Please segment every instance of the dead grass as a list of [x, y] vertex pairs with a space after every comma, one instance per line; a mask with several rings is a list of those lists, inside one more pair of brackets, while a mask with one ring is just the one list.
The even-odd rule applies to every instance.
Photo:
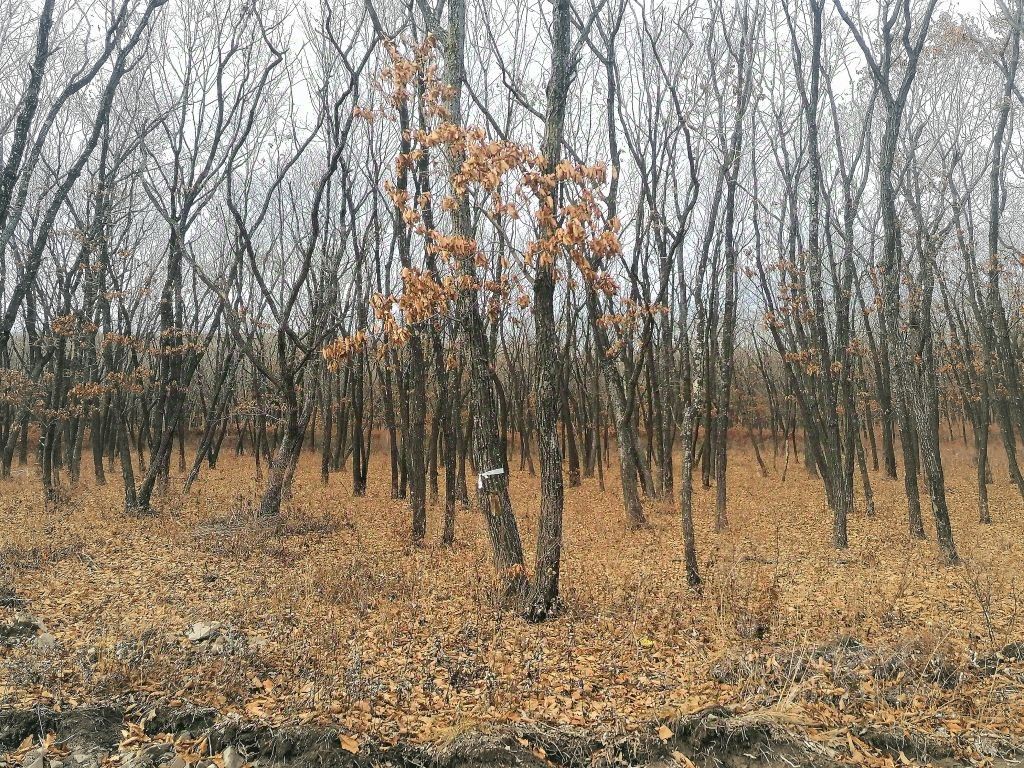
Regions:
[[[268, 527], [254, 518], [257, 489], [249, 461], [226, 458], [187, 495], [172, 494], [154, 518], [125, 518], [116, 482], [96, 488], [87, 480], [59, 505], [44, 506], [36, 479], [22, 475], [0, 486], [0, 569], [5, 581], [59, 640], [57, 649], [46, 654], [23, 645], [7, 652], [0, 673], [0, 705], [13, 706], [42, 701], [70, 706], [135, 690], [276, 722], [299, 721], [338, 725], [383, 741], [441, 741], [466, 730], [499, 723], [560, 725], [626, 735], [660, 718], [717, 705], [828, 737], [856, 725], [901, 726], [969, 742], [968, 734], [1018, 735], [1024, 716], [1024, 665], [1012, 659], [992, 662], [1000, 648], [1020, 638], [1018, 569], [1024, 552], [1024, 506], [1000, 473], [990, 491], [993, 525], [977, 524], [973, 472], [966, 449], [956, 443], [946, 448], [951, 513], [964, 567], [941, 567], [933, 542], [913, 543], [907, 537], [901, 484], [875, 475], [877, 516], [851, 519], [849, 550], [839, 553], [830, 546], [830, 522], [819, 483], [798, 468], [763, 479], [742, 448], [730, 462], [730, 531], [712, 533], [713, 491], [698, 489], [695, 501], [698, 547], [706, 588], [700, 597], [686, 587], [675, 504], [649, 502], [651, 528], [627, 533], [612, 468], [601, 493], [596, 479], [566, 493], [562, 616], [534, 627], [497, 608], [484, 522], [476, 512], [460, 512], [456, 547], [439, 547], [440, 508], [432, 508], [428, 546], [409, 546], [407, 504], [390, 499], [384, 455], [375, 455], [367, 497], [353, 499], [344, 475], [321, 487], [317, 462], [305, 454], [284, 518]], [[538, 509], [536, 477], [513, 475], [514, 500], [526, 551], [532, 552]], [[218, 652], [189, 642], [184, 634], [195, 621], [219, 621], [243, 640]]]

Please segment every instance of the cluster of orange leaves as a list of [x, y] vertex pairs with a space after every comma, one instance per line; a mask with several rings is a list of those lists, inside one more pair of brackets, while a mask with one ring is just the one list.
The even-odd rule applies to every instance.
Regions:
[[362, 351], [367, 346], [367, 337], [365, 331], [359, 330], [350, 336], [340, 337], [324, 348], [322, 354], [330, 370], [336, 370], [341, 363], [353, 355]]
[[[563, 160], [550, 169], [544, 157], [532, 147], [512, 141], [489, 139], [484, 129], [452, 123], [447, 105], [452, 90], [441, 79], [436, 58], [436, 41], [429, 37], [402, 50], [396, 41], [384, 42], [390, 60], [381, 77], [388, 106], [406, 115], [411, 105], [418, 105], [426, 119], [426, 127], [405, 130], [402, 138], [408, 149], [397, 156], [394, 170], [398, 178], [412, 170], [429, 152], [443, 152], [451, 161], [446, 184], [451, 191], [438, 201], [441, 211], [455, 211], [463, 200], [487, 198], [483, 212], [497, 227], [531, 213], [541, 233], [525, 246], [522, 265], [524, 274], [531, 268], [550, 268], [557, 278], [565, 277], [556, 267], [559, 254], [567, 257], [588, 284], [607, 296], [615, 296], [618, 287], [606, 266], [621, 254], [618, 218], [608, 217], [599, 192], [606, 179], [606, 167]], [[476, 269], [487, 269], [492, 261], [474, 237], [429, 226], [423, 210], [435, 203], [429, 191], [415, 196], [390, 180], [384, 186], [403, 224], [424, 240], [427, 254], [453, 271], [444, 277], [431, 270], [403, 269], [401, 294], [374, 296], [373, 303], [379, 334], [386, 344], [404, 345], [412, 334], [410, 328], [446, 313], [462, 291], [488, 291], [487, 312], [496, 317], [504, 302], [513, 299], [524, 310], [531, 302], [519, 279], [478, 280], [466, 273], [466, 263]], [[327, 359], [339, 360], [361, 347], [341, 338], [323, 351]], [[376, 118], [372, 110], [357, 107], [356, 114], [369, 120]]]

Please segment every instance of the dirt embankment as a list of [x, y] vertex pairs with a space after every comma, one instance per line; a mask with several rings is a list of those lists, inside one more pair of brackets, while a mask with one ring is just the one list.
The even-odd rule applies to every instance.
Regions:
[[[852, 764], [959, 766], [979, 763], [958, 755], [943, 740], [897, 728], [852, 730], [848, 735], [849, 751], [841, 753], [820, 742], [809, 740], [767, 713], [736, 715], [715, 707], [678, 719], [651, 724], [648, 734], [600, 736], [571, 728], [509, 727], [459, 733], [442, 743], [385, 745], [357, 741], [337, 729], [305, 726], [278, 727], [221, 716], [213, 709], [136, 702], [58, 712], [42, 707], [0, 712], [0, 764], [32, 768], [186, 768], [278, 768], [370, 768], [378, 765], [399, 768], [587, 768], [621, 766], [717, 766], [747, 768], [753, 766], [826, 767]], [[1024, 743], [1003, 742], [987, 744], [985, 766], [1009, 766], [1024, 762]], [[870, 746], [871, 754], [857, 752], [857, 744]]]

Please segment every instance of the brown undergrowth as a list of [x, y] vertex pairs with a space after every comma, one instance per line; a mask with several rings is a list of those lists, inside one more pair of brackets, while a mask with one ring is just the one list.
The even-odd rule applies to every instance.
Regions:
[[[606, 470], [606, 491], [593, 478], [566, 492], [563, 607], [558, 618], [535, 627], [497, 606], [485, 528], [478, 512], [460, 510], [455, 547], [439, 547], [440, 508], [433, 506], [427, 546], [410, 546], [406, 502], [390, 499], [383, 455], [375, 455], [366, 498], [353, 498], [344, 473], [322, 488], [313, 455], [304, 456], [283, 518], [267, 525], [253, 514], [258, 491], [248, 459], [226, 458], [186, 495], [170, 490], [153, 518], [126, 518], [116, 482], [98, 488], [86, 480], [58, 503], [44, 504], [37, 479], [25, 472], [0, 485], [3, 620], [29, 610], [56, 639], [52, 646], [15, 641], [0, 649], [0, 705], [12, 710], [38, 705], [60, 710], [124, 698], [206, 706], [256, 722], [339, 729], [362, 745], [437, 744], [494, 727], [577, 729], [607, 739], [657, 736], [655, 725], [714, 708], [751, 722], [770, 723], [827, 748], [835, 759], [876, 765], [909, 764], [922, 758], [877, 734], [916, 734], [934, 740], [956, 759], [981, 764], [1024, 740], [1024, 658], [1019, 567], [1024, 551], [1024, 506], [1004, 478], [990, 488], [993, 525], [979, 525], [967, 450], [955, 443], [946, 447], [951, 512], [963, 566], [941, 567], [933, 541], [913, 542], [907, 537], [902, 483], [875, 475], [877, 515], [852, 518], [848, 551], [830, 547], [830, 521], [818, 481], [799, 469], [763, 478], [741, 447], [729, 465], [730, 530], [713, 533], [714, 491], [696, 490], [696, 529], [705, 589], [697, 596], [686, 587], [676, 504], [650, 501], [650, 528], [627, 533], [613, 470]], [[531, 552], [538, 510], [537, 479], [514, 472], [513, 497], [525, 548]], [[198, 622], [215, 626], [210, 638], [197, 642], [187, 635]]]

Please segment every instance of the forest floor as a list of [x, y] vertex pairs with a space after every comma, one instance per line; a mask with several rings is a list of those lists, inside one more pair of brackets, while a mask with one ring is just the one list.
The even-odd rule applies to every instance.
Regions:
[[[697, 596], [686, 586], [676, 503], [649, 502], [649, 529], [626, 532], [615, 471], [566, 491], [561, 614], [535, 626], [498, 607], [482, 515], [460, 510], [455, 547], [438, 546], [440, 507], [433, 505], [427, 545], [410, 546], [407, 503], [391, 499], [385, 456], [375, 454], [367, 497], [355, 499], [345, 472], [321, 487], [313, 454], [305, 454], [283, 519], [272, 527], [254, 522], [258, 490], [250, 460], [226, 457], [187, 494], [168, 492], [151, 518], [126, 518], [117, 475], [100, 488], [85, 479], [62, 503], [44, 505], [38, 479], [26, 468], [0, 486], [0, 748], [15, 764], [59, 768], [73, 749], [104, 746], [108, 764], [238, 767], [248, 761], [335, 764], [471, 765], [498, 764], [818, 765], [1007, 764], [1024, 757], [1024, 604], [1019, 583], [1024, 549], [1024, 505], [1000, 473], [990, 491], [994, 524], [979, 525], [970, 452], [959, 443], [945, 446], [951, 512], [963, 566], [941, 566], [930, 525], [928, 542], [908, 540], [902, 483], [874, 474], [877, 514], [869, 520], [860, 509], [850, 522], [850, 548], [835, 551], [821, 485], [798, 465], [763, 478], [742, 446], [729, 460], [729, 531], [713, 533], [714, 490], [695, 492], [697, 543], [705, 590]], [[513, 498], [526, 550], [531, 554], [538, 513], [537, 478], [513, 472]], [[99, 725], [82, 733], [83, 718]]]

